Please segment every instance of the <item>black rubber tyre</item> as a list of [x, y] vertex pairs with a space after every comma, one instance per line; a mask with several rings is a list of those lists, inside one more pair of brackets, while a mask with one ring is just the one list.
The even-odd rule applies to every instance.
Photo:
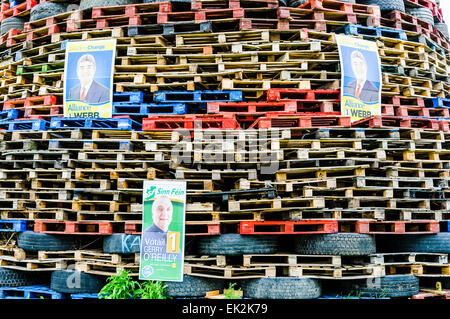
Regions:
[[371, 5], [375, 5], [379, 6], [381, 11], [387, 11], [398, 10], [402, 12], [405, 12], [405, 8], [404, 1], [402, 0], [359, 0], [356, 2], [360, 4]]
[[421, 8], [406, 8], [406, 13], [418, 18], [419, 19], [423, 21], [427, 22], [433, 25], [434, 27], [434, 17], [432, 12], [430, 9], [423, 7], [419, 7]]
[[77, 249], [79, 245], [77, 240], [70, 236], [60, 236], [49, 234], [41, 233], [37, 233], [30, 231], [19, 233], [18, 240], [18, 247], [23, 249], [27, 251], [61, 251], [68, 250]]
[[383, 277], [377, 278], [372, 278], [368, 280], [359, 280], [344, 284], [344, 286], [348, 286], [351, 291], [347, 291], [352, 295], [358, 295], [364, 297], [408, 297], [419, 293], [419, 280], [416, 276], [410, 275], [391, 275]]
[[2, 34], [2, 35], [6, 33], [10, 30], [13, 29], [17, 29], [23, 31], [24, 29], [25, 19], [17, 17], [9, 17], [11, 18], [7, 18], [1, 22], [0, 29], [0, 34]]
[[103, 277], [70, 270], [52, 271], [51, 278], [51, 289], [63, 293], [98, 293], [103, 287], [106, 283], [106, 281]]
[[164, 285], [167, 285], [166, 291], [166, 295], [172, 297], [204, 297], [208, 291], [221, 290], [225, 289], [225, 281], [220, 279], [207, 278], [185, 275], [183, 277], [183, 282], [164, 282]]
[[197, 245], [199, 253], [205, 255], [222, 255], [237, 256], [245, 254], [269, 254], [277, 252], [278, 240], [275, 236], [251, 235], [229, 234], [222, 234], [224, 235], [203, 237], [198, 240]]
[[319, 281], [314, 279], [308, 278], [279, 277], [277, 278], [262, 278], [246, 280], [243, 280], [241, 284], [244, 296], [255, 299], [314, 299], [321, 296], [321, 285]]
[[297, 237], [294, 250], [299, 254], [312, 255], [340, 255], [344, 256], [361, 255], [368, 255], [376, 252], [375, 238], [373, 236], [365, 234], [349, 233], [337, 233], [335, 234], [302, 235]]
[[438, 234], [426, 235], [413, 235], [383, 236], [377, 237], [378, 252], [414, 252], [437, 253], [450, 253], [450, 233], [436, 233]]
[[98, 7], [117, 6], [122, 5], [135, 4], [142, 3], [142, 1], [136, 0], [81, 0], [80, 3], [80, 10], [90, 9], [91, 8]]
[[103, 242], [103, 252], [108, 253], [139, 253], [141, 244], [141, 235], [121, 234], [114, 234], [109, 236], [105, 236]]
[[68, 7], [68, 3], [67, 3], [66, 3], [44, 2], [37, 5], [32, 8], [30, 14], [30, 21], [34, 21], [53, 16], [66, 12]]
[[[279, 4], [280, 6], [289, 7], [293, 7], [295, 8], [304, 3], [308, 1], [309, 0], [279, 0]], [[354, 3], [355, 3], [356, 0], [340, 0], [341, 2]]]
[[48, 283], [48, 276], [42, 274], [38, 275], [34, 272], [30, 272], [22, 271], [0, 267], [0, 287], [16, 287], [34, 285], [39, 284]]
[[435, 28], [439, 30], [447, 39], [450, 39], [449, 31], [448, 26], [446, 23], [436, 22], [435, 24]]

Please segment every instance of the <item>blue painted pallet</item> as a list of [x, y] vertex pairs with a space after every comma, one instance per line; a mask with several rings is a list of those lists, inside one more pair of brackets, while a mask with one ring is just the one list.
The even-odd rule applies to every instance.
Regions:
[[[372, 37], [385, 37], [398, 39], [403, 40], [407, 40], [407, 35], [405, 31], [392, 29], [375, 27], [371, 26], [365, 26], [354, 24], [349, 24], [344, 27], [343, 31], [344, 31], [346, 35], [358, 35]], [[336, 32], [341, 32], [341, 29]]]
[[51, 290], [48, 286], [38, 285], [33, 286], [17, 287], [0, 287], [0, 299], [43, 299], [41, 298], [48, 299], [65, 299], [64, 294]]
[[35, 131], [42, 130], [47, 130], [49, 126], [49, 122], [41, 119], [31, 119], [29, 120], [24, 120], [4, 121], [0, 121], [0, 129], [3, 129], [7, 131], [20, 131], [37, 130]]
[[27, 220], [0, 220], [0, 232], [20, 232], [27, 231]]
[[15, 109], [11, 109], [4, 111], [0, 112], [0, 120], [13, 120], [18, 118], [19, 116], [19, 110]]
[[80, 294], [72, 294], [70, 295], [71, 299], [98, 299], [98, 294], [78, 293]]
[[446, 53], [444, 49], [442, 48], [436, 43], [426, 36], [424, 35], [419, 35], [409, 39], [408, 40], [416, 42], [418, 42], [427, 46], [431, 49], [436, 52], [442, 56], [446, 56]]
[[112, 130], [141, 130], [142, 126], [141, 124], [131, 119], [125, 118], [83, 118], [60, 117], [56, 118], [51, 118], [50, 129], [93, 129], [97, 130], [101, 129]]
[[152, 101], [152, 98], [143, 92], [139, 91], [133, 91], [131, 92], [117, 92], [113, 94], [113, 104], [115, 105], [139, 103], [147, 103]]
[[238, 102], [243, 100], [243, 91], [222, 91], [216, 90], [214, 91], [160, 91], [154, 92], [154, 101], [157, 102], [210, 102], [218, 101], [221, 102], [233, 101]]
[[187, 114], [187, 108], [186, 104], [182, 103], [178, 103], [156, 104], [155, 103], [149, 104], [119, 104], [113, 103], [113, 115], [129, 115], [136, 116], [154, 114]]
[[434, 108], [438, 108], [445, 107], [450, 108], [450, 99], [443, 98], [439, 97], [434, 98], [424, 99], [425, 105], [427, 107]]
[[10, 0], [10, 8], [12, 8], [26, 1], [27, 0]]

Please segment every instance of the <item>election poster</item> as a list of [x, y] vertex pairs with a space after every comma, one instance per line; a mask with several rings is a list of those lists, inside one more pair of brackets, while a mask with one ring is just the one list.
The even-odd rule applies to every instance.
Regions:
[[113, 76], [115, 61], [116, 43], [116, 39], [105, 39], [107, 40], [83, 41], [70, 41], [66, 43], [64, 84], [64, 117], [90, 118], [112, 118], [113, 88]]
[[382, 85], [381, 64], [376, 42], [364, 40], [344, 35], [336, 35], [337, 42], [339, 49], [341, 68], [341, 115], [351, 117], [352, 122], [357, 121], [375, 115], [381, 115], [381, 95]]
[[183, 181], [163, 181], [145, 181], [143, 191], [143, 220], [142, 227], [139, 280], [145, 280], [170, 281], [183, 281], [185, 229], [186, 183]]

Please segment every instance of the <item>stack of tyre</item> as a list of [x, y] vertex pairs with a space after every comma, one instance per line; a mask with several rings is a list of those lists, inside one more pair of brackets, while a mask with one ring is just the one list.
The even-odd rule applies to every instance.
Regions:
[[[371, 235], [351, 233], [337, 233], [333, 234], [305, 235], [280, 237], [272, 235], [264, 236], [229, 234], [199, 238], [196, 242], [196, 252], [201, 255], [210, 255], [241, 256], [247, 254], [263, 254], [292, 253], [303, 255], [364, 256], [377, 253], [375, 237]], [[419, 279], [412, 275], [389, 275], [377, 279], [371, 278], [367, 280], [331, 280], [307, 278], [284, 277], [247, 279], [238, 281], [246, 298], [257, 299], [311, 299], [318, 298], [324, 295], [330, 296], [349, 295], [378, 298], [383, 297], [411, 297], [419, 292]], [[180, 296], [192, 293], [191, 284], [195, 281], [195, 296], [204, 296], [206, 291], [220, 289], [228, 284], [228, 282], [210, 279], [198, 278], [187, 276], [189, 281], [182, 283], [169, 284], [169, 292]], [[172, 291], [172, 287], [177, 287]]]
[[[355, 3], [367, 5], [374, 5], [379, 6], [381, 11], [385, 13], [390, 11], [397, 10], [409, 14], [429, 23], [441, 32], [448, 39], [450, 39], [449, 32], [447, 24], [438, 20], [433, 14], [431, 10], [423, 6], [414, 4], [414, 2], [412, 2], [401, 0], [341, 0], [339, 1], [350, 3]], [[279, 4], [282, 6], [297, 7], [309, 0], [279, 0]]]
[[[427, 253], [437, 253], [450, 254], [450, 233], [437, 233], [439, 234], [425, 235], [403, 235], [379, 236], [378, 241], [379, 250], [389, 253], [390, 252], [404, 252]], [[444, 289], [450, 289], [450, 276], [436, 275], [430, 276], [422, 276], [419, 278], [421, 287], [436, 289], [436, 285], [439, 281]]]
[[401, 11], [416, 17], [421, 20], [429, 23], [439, 30], [448, 39], [450, 39], [448, 27], [446, 23], [440, 21], [434, 16], [432, 11], [424, 6], [418, 5], [411, 1], [397, 0], [356, 0], [357, 3], [368, 5], [375, 5], [379, 6], [382, 12], [387, 12], [395, 10]]

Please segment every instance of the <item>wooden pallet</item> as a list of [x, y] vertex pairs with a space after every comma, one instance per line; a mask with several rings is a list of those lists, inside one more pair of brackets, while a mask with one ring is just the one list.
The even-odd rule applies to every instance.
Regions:
[[0, 266], [4, 268], [25, 271], [48, 272], [66, 269], [66, 262], [62, 260], [54, 261], [48, 261], [30, 260], [24, 259], [26, 260], [17, 260], [13, 257], [5, 256], [0, 256]]
[[237, 267], [227, 266], [223, 267], [215, 266], [207, 266], [194, 264], [184, 263], [184, 274], [194, 276], [210, 278], [229, 279], [242, 279], [261, 278], [276, 277], [276, 271], [275, 267]]
[[75, 260], [82, 262], [97, 262], [101, 263], [122, 264], [126, 264], [139, 263], [139, 253], [127, 254], [108, 254], [101, 251], [89, 250], [80, 250], [75, 252]]
[[129, 275], [133, 277], [139, 276], [139, 264], [116, 264], [100, 262], [80, 261], [75, 263], [75, 270], [91, 274], [103, 276], [113, 276], [118, 275], [124, 270], [131, 272]]
[[374, 265], [376, 266], [356, 266], [334, 267], [312, 266], [289, 266], [289, 275], [293, 277], [302, 277], [322, 279], [361, 279], [382, 277], [386, 275], [385, 274], [384, 266]]

